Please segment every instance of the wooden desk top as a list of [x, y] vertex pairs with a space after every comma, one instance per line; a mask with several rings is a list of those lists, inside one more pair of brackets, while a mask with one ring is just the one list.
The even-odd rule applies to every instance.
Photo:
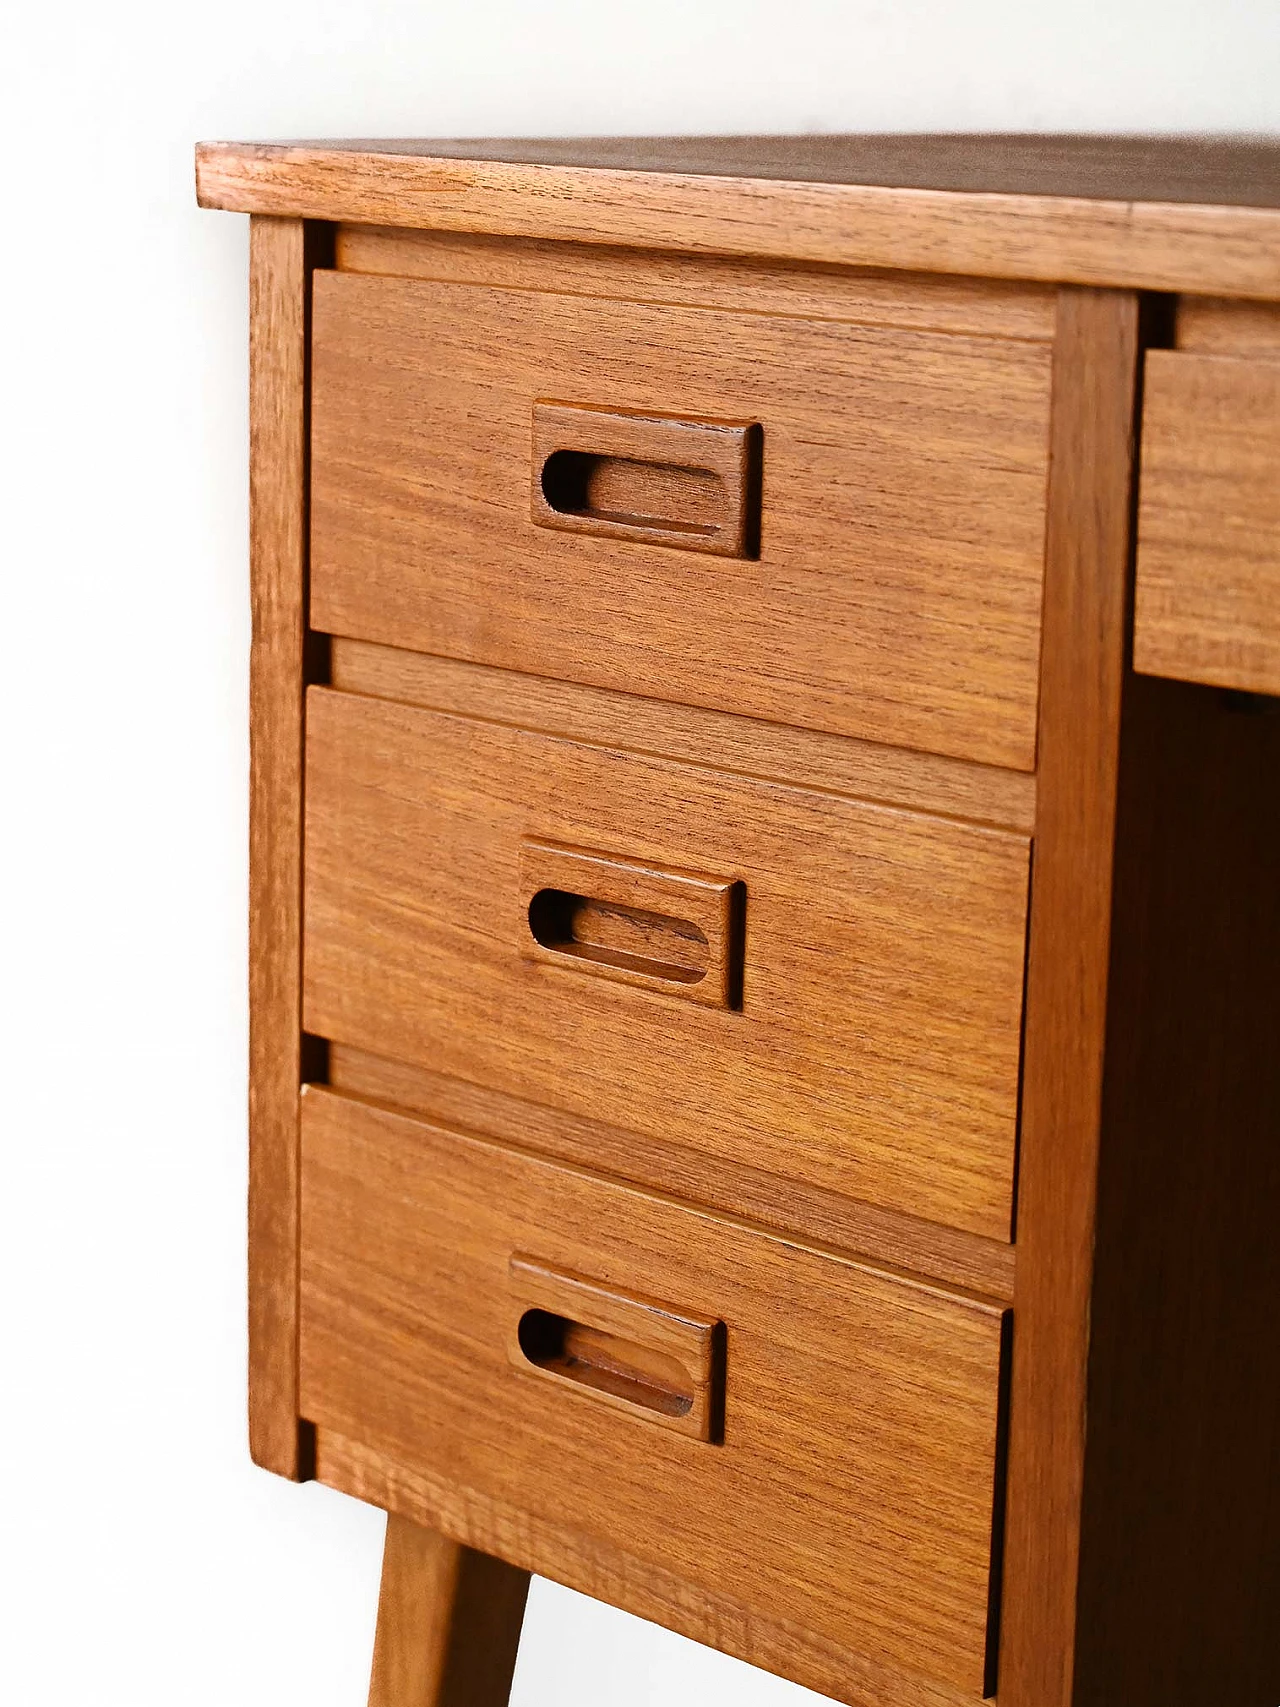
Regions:
[[1262, 139], [1054, 136], [821, 136], [769, 137], [387, 140], [201, 144], [197, 150], [197, 190], [202, 205], [252, 213], [732, 254], [763, 254], [797, 261], [1280, 300], [1280, 141]]

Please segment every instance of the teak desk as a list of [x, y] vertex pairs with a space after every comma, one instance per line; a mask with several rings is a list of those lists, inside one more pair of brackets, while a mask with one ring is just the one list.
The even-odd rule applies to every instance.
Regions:
[[390, 1514], [371, 1699], [379, 1707], [495, 1707], [507, 1697], [529, 1572], [534, 1570], [861, 1707], [1275, 1707], [1280, 1698], [1280, 880], [1280, 149], [1200, 141], [822, 137], [705, 140], [204, 145], [197, 158], [201, 202], [252, 214], [251, 1448], [260, 1465], [371, 1500]]

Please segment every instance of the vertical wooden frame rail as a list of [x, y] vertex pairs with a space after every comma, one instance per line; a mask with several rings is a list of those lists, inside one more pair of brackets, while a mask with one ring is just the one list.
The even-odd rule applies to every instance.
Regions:
[[[256, 1464], [294, 1480], [307, 1479], [313, 1470], [309, 1431], [299, 1414], [299, 1090], [303, 1067], [301, 967], [304, 706], [307, 669], [309, 338], [311, 272], [329, 255], [331, 228], [294, 219], [254, 216], [250, 225], [250, 547], [252, 622], [250, 683], [249, 1406], [250, 1449]], [[369, 1699], [370, 1707], [504, 1707], [513, 1677], [529, 1574], [401, 1518], [389, 1516]]]
[[1030, 918], [1018, 1214], [1009, 1474], [998, 1695], [1001, 1707], [1072, 1707], [1074, 1663], [1086, 1433], [1087, 1375], [1111, 924], [1111, 898], [1122, 692], [1125, 670], [1138, 348], [1138, 298], [1131, 292], [1062, 288], [1055, 345], [1039, 735], [1037, 832]]
[[307, 561], [307, 398], [309, 274], [324, 231], [298, 219], [253, 216], [250, 243], [250, 556], [252, 623], [250, 681], [249, 1152], [249, 1429], [251, 1454], [258, 1465], [292, 1479], [305, 1479], [311, 1472], [298, 1417], [298, 1097], [301, 1068], [301, 961], [302, 753]]

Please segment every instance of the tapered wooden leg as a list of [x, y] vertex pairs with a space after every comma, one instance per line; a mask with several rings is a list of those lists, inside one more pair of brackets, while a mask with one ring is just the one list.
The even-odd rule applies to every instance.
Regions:
[[528, 1573], [459, 1544], [403, 1518], [388, 1516], [368, 1707], [507, 1707], [528, 1588]]

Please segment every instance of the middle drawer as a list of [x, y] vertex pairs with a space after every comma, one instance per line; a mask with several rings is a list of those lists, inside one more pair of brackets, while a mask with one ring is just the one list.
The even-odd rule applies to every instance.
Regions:
[[444, 712], [313, 687], [308, 696], [304, 1023], [309, 1032], [703, 1153], [1002, 1240], [1010, 1236], [1029, 854], [1027, 836]]

